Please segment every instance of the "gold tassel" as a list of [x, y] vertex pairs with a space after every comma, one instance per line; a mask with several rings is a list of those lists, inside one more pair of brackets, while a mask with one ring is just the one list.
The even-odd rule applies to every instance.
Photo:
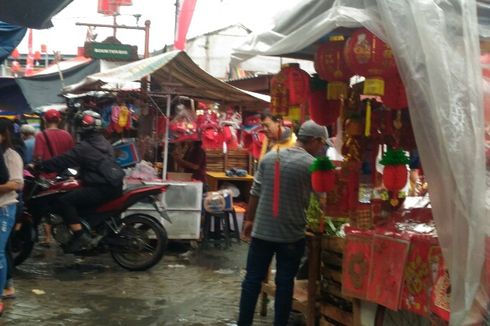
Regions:
[[368, 137], [370, 136], [371, 126], [371, 113], [372, 115], [371, 101], [369, 100], [367, 101], [366, 110], [365, 133], [364, 133], [366, 137]]

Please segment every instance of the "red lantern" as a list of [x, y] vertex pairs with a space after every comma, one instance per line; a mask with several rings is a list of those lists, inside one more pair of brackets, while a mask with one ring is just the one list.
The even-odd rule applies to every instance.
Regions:
[[37, 50], [34, 54], [34, 59], [37, 61], [41, 60], [41, 53], [38, 51]]
[[388, 80], [385, 86], [385, 94], [382, 98], [383, 103], [385, 106], [396, 110], [406, 108], [408, 107], [408, 101], [406, 96], [405, 87], [401, 80], [398, 74], [392, 78]]
[[408, 179], [408, 175], [406, 165], [388, 165], [384, 167], [383, 174], [383, 183], [387, 190], [396, 192], [404, 188], [406, 184]]
[[311, 177], [312, 187], [315, 192], [328, 192], [333, 190], [335, 186], [335, 182], [336, 178], [335, 174], [335, 170], [319, 170], [312, 172]]
[[347, 95], [347, 82], [349, 79], [351, 74], [346, 64], [343, 53], [345, 44], [342, 36], [342, 39], [321, 44], [318, 48], [315, 54], [314, 65], [316, 70], [321, 78], [329, 82], [327, 90], [327, 99], [332, 100], [338, 100], [341, 96], [346, 97]]
[[372, 33], [365, 28], [361, 28], [354, 32], [347, 41], [344, 48], [344, 53], [345, 61], [348, 67], [353, 73], [366, 77], [364, 84], [364, 94], [369, 95], [376, 95], [380, 96], [384, 95], [384, 80], [389, 78], [397, 74], [397, 68], [391, 48]]
[[11, 71], [14, 72], [14, 73], [19, 71], [21, 66], [20, 67], [20, 63], [17, 61], [13, 61], [11, 67]]
[[11, 54], [12, 58], [17, 59], [21, 56], [20, 55], [19, 52], [17, 48], [15, 48], [12, 52]]

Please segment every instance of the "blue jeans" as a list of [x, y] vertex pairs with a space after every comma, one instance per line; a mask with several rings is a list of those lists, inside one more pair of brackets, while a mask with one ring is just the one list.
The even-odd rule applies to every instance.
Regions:
[[15, 222], [16, 204], [10, 204], [0, 208], [0, 298], [3, 293], [3, 290], [5, 287], [7, 279], [7, 272], [8, 266], [5, 252], [7, 243], [12, 229]]
[[255, 309], [260, 292], [262, 283], [266, 277], [274, 253], [277, 261], [275, 283], [276, 284], [274, 326], [283, 326], [287, 325], [292, 305], [292, 299], [294, 286], [294, 282], [305, 247], [305, 238], [293, 243], [278, 243], [252, 238], [249, 249], [247, 263], [245, 279], [242, 283], [242, 287], [238, 325], [243, 326], [252, 325]]

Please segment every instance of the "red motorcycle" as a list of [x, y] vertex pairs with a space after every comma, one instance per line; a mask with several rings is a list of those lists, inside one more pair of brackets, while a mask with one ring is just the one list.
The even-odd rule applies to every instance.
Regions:
[[[163, 256], [168, 238], [161, 221], [150, 215], [140, 213], [125, 215], [126, 210], [131, 206], [139, 202], [151, 203], [164, 219], [170, 221], [165, 210], [158, 205], [160, 195], [167, 190], [167, 186], [161, 185], [138, 185], [124, 191], [121, 196], [97, 207], [87, 209], [79, 212], [83, 226], [92, 238], [92, 245], [89, 251], [79, 254], [91, 254], [109, 251], [116, 262], [125, 269], [136, 271], [146, 270], [159, 262]], [[56, 202], [58, 197], [65, 193], [81, 187], [79, 181], [75, 179], [73, 174], [59, 177], [54, 181], [35, 176], [26, 170], [25, 174], [24, 199], [25, 205], [24, 210], [16, 222], [11, 237], [11, 248], [15, 265], [22, 263], [30, 255], [37, 237], [37, 230], [40, 222], [44, 221], [52, 226], [53, 237], [62, 247], [67, 245], [73, 236], [71, 231], [60, 214], [56, 212]]]

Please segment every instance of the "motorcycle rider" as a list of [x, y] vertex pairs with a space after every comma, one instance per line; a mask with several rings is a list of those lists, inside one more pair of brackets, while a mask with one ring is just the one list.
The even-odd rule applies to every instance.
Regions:
[[96, 206], [122, 195], [123, 177], [121, 177], [120, 184], [116, 185], [111, 184], [101, 172], [100, 164], [109, 156], [112, 160], [114, 156], [113, 148], [110, 143], [100, 132], [102, 128], [102, 121], [99, 114], [91, 110], [87, 110], [78, 115], [76, 123], [80, 134], [80, 141], [69, 151], [45, 161], [35, 164], [34, 168], [44, 172], [61, 172], [69, 168], [78, 167], [79, 176], [82, 182], [82, 187], [59, 197], [58, 210], [73, 233], [73, 239], [64, 247], [65, 252], [76, 252], [91, 247], [92, 238], [82, 227], [78, 213], [78, 209]]

